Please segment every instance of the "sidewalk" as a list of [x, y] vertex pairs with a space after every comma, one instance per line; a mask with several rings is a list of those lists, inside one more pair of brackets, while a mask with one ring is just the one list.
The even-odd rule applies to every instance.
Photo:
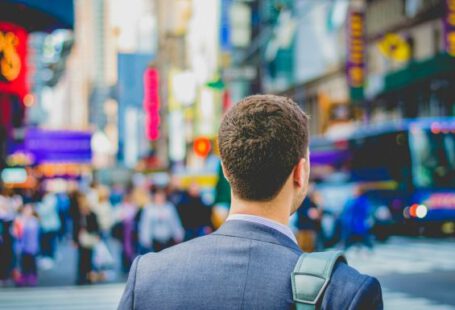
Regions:
[[0, 309], [31, 310], [107, 310], [116, 309], [120, 300], [124, 288], [124, 284], [100, 284], [100, 285], [64, 287], [46, 287], [24, 288], [8, 288], [0, 290]]

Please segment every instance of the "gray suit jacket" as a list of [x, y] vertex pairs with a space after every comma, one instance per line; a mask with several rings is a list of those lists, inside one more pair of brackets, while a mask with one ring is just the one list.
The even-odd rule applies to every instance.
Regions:
[[[288, 309], [293, 307], [290, 276], [299, 257], [302, 252], [294, 242], [282, 233], [263, 225], [237, 220], [232, 220], [227, 222], [218, 230], [210, 235], [195, 239], [156, 253], [152, 253], [136, 258], [132, 266], [124, 293], [120, 302], [119, 309]], [[383, 309], [380, 283], [374, 278], [360, 274], [356, 270], [340, 262], [335, 268], [321, 304], [321, 309]]]

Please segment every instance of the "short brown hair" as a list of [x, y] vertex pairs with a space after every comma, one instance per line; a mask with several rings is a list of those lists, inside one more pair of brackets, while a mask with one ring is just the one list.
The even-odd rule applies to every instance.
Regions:
[[308, 117], [298, 106], [294, 101], [288, 98], [274, 95], [253, 95], [245, 98], [231, 108], [223, 118], [219, 131], [219, 148], [222, 162], [233, 191], [236, 196], [242, 199], [252, 201], [267, 201], [273, 199], [280, 191], [292, 170], [299, 160], [306, 156], [309, 141], [308, 122]]

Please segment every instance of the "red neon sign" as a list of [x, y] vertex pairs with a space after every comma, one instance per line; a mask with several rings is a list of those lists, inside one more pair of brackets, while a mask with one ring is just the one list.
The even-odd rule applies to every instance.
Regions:
[[195, 152], [198, 156], [205, 157], [208, 155], [211, 149], [211, 144], [209, 139], [205, 137], [199, 137], [194, 140], [193, 148]]
[[146, 117], [146, 123], [145, 125], [146, 135], [149, 140], [157, 140], [159, 137], [159, 133], [160, 117], [159, 110], [160, 106], [159, 89], [159, 73], [157, 69], [153, 68], [147, 68], [144, 74], [144, 99], [143, 104]]
[[0, 92], [15, 94], [23, 98], [28, 92], [26, 73], [27, 39], [28, 34], [24, 28], [8, 23], [0, 22]]

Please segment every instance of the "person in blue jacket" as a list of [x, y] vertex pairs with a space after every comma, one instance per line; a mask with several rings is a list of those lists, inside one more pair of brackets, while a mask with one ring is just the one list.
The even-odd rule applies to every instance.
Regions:
[[[228, 219], [220, 228], [211, 234], [185, 242], [157, 253], [152, 253], [137, 257], [132, 265], [127, 284], [118, 308], [123, 309], [288, 309], [294, 306], [291, 282], [291, 273], [302, 253], [288, 224], [290, 215], [297, 210], [306, 195], [310, 171], [308, 142], [309, 138], [308, 117], [291, 99], [272, 95], [255, 95], [244, 99], [232, 107], [223, 118], [219, 132], [219, 147], [224, 173], [231, 186], [231, 206]], [[380, 283], [375, 278], [362, 274], [340, 261], [334, 269], [323, 296], [316, 305], [318, 309], [383, 309]]]

